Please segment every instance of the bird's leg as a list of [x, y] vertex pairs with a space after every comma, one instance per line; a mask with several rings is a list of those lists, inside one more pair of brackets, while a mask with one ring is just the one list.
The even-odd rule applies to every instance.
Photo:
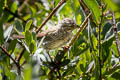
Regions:
[[63, 50], [69, 49], [69, 46], [63, 46], [63, 48], [62, 46]]

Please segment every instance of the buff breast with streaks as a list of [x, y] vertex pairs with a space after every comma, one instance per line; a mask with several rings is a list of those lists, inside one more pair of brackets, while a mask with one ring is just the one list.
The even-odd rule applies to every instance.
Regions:
[[[73, 19], [69, 18], [66, 18], [64, 19], [58, 23], [55, 27], [55, 28], [48, 30], [42, 32], [37, 34], [37, 38], [40, 39], [44, 36], [45, 37], [42, 44], [42, 47], [48, 51], [49, 50], [57, 48], [62, 46], [68, 42], [69, 42], [70, 39], [71, 41], [72, 35], [73, 37], [72, 31], [77, 28], [79, 27], [75, 22]], [[14, 38], [21, 39], [19, 38], [24, 38], [24, 36], [16, 35], [14, 35]]]

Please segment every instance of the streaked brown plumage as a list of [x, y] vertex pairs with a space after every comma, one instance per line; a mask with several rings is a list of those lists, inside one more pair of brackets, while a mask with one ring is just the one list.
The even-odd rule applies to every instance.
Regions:
[[[75, 28], [79, 27], [75, 22], [73, 19], [69, 18], [66, 18], [64, 19], [57, 24], [54, 29], [48, 30], [45, 31], [38, 34], [37, 35], [38, 40], [39, 39], [44, 36], [45, 36], [44, 41], [43, 39], [42, 47], [48, 51], [49, 50], [54, 49], [60, 47], [66, 43], [69, 42], [69, 41], [72, 37], [73, 36], [72, 32]], [[24, 36], [18, 35], [14, 35], [13, 37], [19, 39], [17, 38], [21, 39], [19, 38], [24, 38]]]

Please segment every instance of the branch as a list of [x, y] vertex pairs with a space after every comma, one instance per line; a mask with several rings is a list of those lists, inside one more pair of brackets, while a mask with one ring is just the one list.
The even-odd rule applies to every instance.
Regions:
[[[21, 20], [25, 23], [27, 23], [27, 21], [22, 18], [22, 17], [15, 13], [14, 13], [11, 11], [10, 10], [8, 7], [5, 7], [5, 11], [6, 11], [15, 17], [16, 17]], [[32, 27], [33, 25], [36, 29], [38, 27], [32, 24]]]
[[[116, 41], [116, 45], [118, 50], [119, 56], [120, 58], [120, 49], [119, 40], [118, 36], [116, 23], [115, 18], [115, 14], [116, 13], [112, 12], [112, 19], [114, 32]], [[119, 59], [119, 61], [120, 61], [120, 60]]]
[[100, 7], [102, 14], [101, 15], [100, 24], [98, 24], [98, 30], [99, 28], [98, 33], [98, 57], [99, 69], [99, 79], [102, 80], [102, 63], [101, 56], [102, 56], [101, 53], [102, 51], [101, 46], [102, 48], [101, 43], [101, 28], [103, 20], [103, 15], [104, 17], [103, 12], [103, 5], [100, 6]]
[[62, 4], [66, 2], [66, 0], [62, 0], [62, 1], [58, 3], [58, 4], [52, 11], [49, 15], [41, 24], [37, 30], [36, 29], [37, 33], [41, 30], [41, 29], [47, 22], [53, 15]]
[[89, 8], [87, 7], [83, 0], [79, 0], [80, 5], [84, 11], [87, 16], [90, 12]]
[[16, 64], [16, 67], [17, 65], [20, 69], [21, 66], [14, 60], [16, 59], [12, 59], [14, 58], [9, 54], [7, 50], [1, 46], [0, 47], [5, 54]]
[[91, 15], [91, 14], [90, 12], [83, 22], [78, 30], [76, 34], [69, 44], [69, 46], [71, 46], [75, 40], [79, 37], [80, 32], [82, 32], [85, 28], [87, 24], [88, 20], [88, 19]]
[[23, 48], [23, 49], [19, 56], [17, 60], [18, 64], [20, 61], [20, 60], [22, 57], [25, 51], [25, 48]]
[[19, 18], [20, 19], [25, 23], [27, 22], [17, 14], [12, 12], [13, 11], [9, 11], [11, 10], [7, 7], [5, 7], [5, 11], [9, 12], [9, 13], [15, 17]]

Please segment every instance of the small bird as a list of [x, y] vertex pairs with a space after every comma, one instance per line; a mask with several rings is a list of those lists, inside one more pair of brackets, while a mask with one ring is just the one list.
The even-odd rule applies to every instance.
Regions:
[[[65, 44], [70, 41], [73, 35], [72, 31], [77, 28], [79, 28], [79, 27], [73, 19], [69, 18], [66, 18], [64, 19], [58, 23], [55, 27], [56, 28], [54, 28], [50, 30], [50, 29], [37, 34], [37, 38], [40, 39], [44, 36], [45, 36], [45, 37], [42, 44], [41, 44], [44, 49], [46, 49], [46, 51], [50, 51], [49, 50], [61, 47]], [[13, 38], [17, 39], [21, 39], [25, 37], [21, 35], [13, 35]]]

